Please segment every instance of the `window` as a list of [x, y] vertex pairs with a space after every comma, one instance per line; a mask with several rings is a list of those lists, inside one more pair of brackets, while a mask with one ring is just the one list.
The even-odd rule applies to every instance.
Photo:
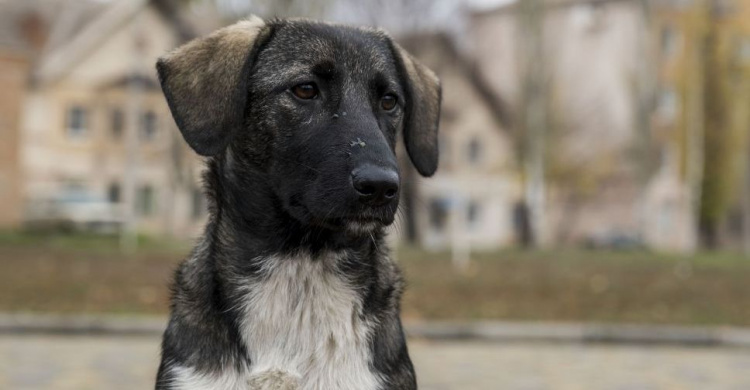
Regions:
[[108, 194], [108, 198], [109, 202], [114, 203], [119, 203], [121, 200], [121, 188], [119, 184], [117, 183], [111, 183], [109, 187], [107, 192]]
[[470, 201], [467, 208], [467, 220], [469, 228], [474, 229], [479, 226], [479, 221], [480, 205], [474, 201]]
[[111, 130], [112, 138], [117, 140], [122, 138], [123, 130], [124, 132], [125, 119], [124, 112], [120, 109], [116, 108], [111, 111]]
[[82, 138], [87, 135], [88, 115], [86, 109], [81, 106], [73, 106], [68, 110], [66, 118], [66, 130], [69, 138]]
[[67, 198], [68, 197], [77, 198], [83, 196], [87, 193], [87, 187], [83, 180], [75, 179], [66, 179], [63, 184], [63, 192]]
[[435, 230], [440, 231], [444, 230], [447, 221], [448, 213], [448, 202], [444, 199], [436, 198], [438, 199], [433, 199], [430, 203], [429, 212], [430, 226]]
[[657, 106], [657, 111], [662, 118], [667, 121], [672, 122], [676, 119], [677, 113], [679, 108], [678, 105], [678, 97], [676, 91], [672, 88], [667, 87], [661, 90], [659, 94]]
[[740, 46], [739, 53], [740, 57], [743, 62], [750, 62], [750, 37], [746, 37], [741, 41]]
[[742, 207], [734, 206], [736, 207], [732, 207], [728, 214], [727, 223], [726, 225], [728, 232], [736, 237], [741, 237], [744, 232], [744, 218], [745, 216]]
[[717, 0], [712, 3], [712, 10], [713, 14], [719, 17], [732, 15], [738, 12], [737, 6], [744, 3], [735, 4], [735, 1], [731, 0]]
[[142, 139], [148, 141], [155, 139], [157, 132], [158, 123], [157, 120], [157, 115], [151, 111], [147, 111], [142, 115], [141, 133]]
[[680, 36], [679, 31], [672, 26], [664, 26], [661, 31], [661, 52], [665, 58], [671, 58], [675, 56], [678, 52], [680, 48]]
[[480, 142], [477, 138], [473, 138], [468, 145], [468, 158], [469, 162], [475, 165], [480, 162], [482, 156], [482, 149], [481, 151], [482, 146]]
[[193, 219], [199, 219], [204, 215], [206, 211], [206, 207], [205, 196], [200, 188], [194, 188], [192, 191], [192, 211], [191, 215]]
[[138, 189], [137, 193], [136, 202], [136, 211], [138, 215], [143, 216], [150, 216], [154, 214], [156, 210], [154, 189], [149, 185], [144, 185]]
[[594, 25], [595, 21], [595, 15], [594, 6], [589, 4], [583, 5], [577, 5], [572, 8], [571, 17], [574, 25], [579, 28], [584, 29], [590, 29]]

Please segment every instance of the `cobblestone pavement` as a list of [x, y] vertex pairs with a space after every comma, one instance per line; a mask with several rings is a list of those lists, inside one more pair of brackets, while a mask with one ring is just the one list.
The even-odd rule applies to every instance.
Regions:
[[[750, 353], [747, 349], [699, 348], [511, 343], [507, 344], [468, 342], [441, 342], [413, 340], [410, 347], [422, 390], [470, 390], [474, 389], [553, 390], [750, 390]], [[79, 390], [94, 389], [152, 389], [158, 357], [158, 338], [142, 336], [98, 337], [26, 336], [0, 335], [0, 389], [16, 390], [41, 389]]]

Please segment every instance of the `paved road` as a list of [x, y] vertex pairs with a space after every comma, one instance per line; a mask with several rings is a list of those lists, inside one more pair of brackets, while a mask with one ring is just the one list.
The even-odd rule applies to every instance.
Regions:
[[[417, 369], [422, 390], [471, 390], [475, 389], [552, 390], [750, 390], [750, 351], [742, 349], [697, 348], [589, 345], [585, 346], [556, 344], [506, 344], [467, 342], [430, 342], [417, 340], [410, 343], [411, 353]], [[108, 337], [16, 336], [0, 335], [0, 389], [17, 390], [43, 389], [70, 390], [104, 389], [111, 390], [152, 388], [158, 353], [158, 338], [142, 336]]]

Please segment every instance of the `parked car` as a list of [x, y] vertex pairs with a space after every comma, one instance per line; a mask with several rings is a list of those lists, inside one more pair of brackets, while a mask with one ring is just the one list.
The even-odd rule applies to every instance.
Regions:
[[608, 250], [624, 251], [625, 250], [640, 250], [647, 249], [641, 238], [634, 234], [614, 231], [589, 236], [585, 242], [585, 247], [589, 249]]
[[120, 204], [111, 202], [104, 198], [85, 193], [69, 193], [56, 197], [31, 201], [28, 205], [26, 213], [26, 225], [29, 229], [38, 230], [85, 231], [104, 233], [112, 233], [117, 232], [123, 221]]

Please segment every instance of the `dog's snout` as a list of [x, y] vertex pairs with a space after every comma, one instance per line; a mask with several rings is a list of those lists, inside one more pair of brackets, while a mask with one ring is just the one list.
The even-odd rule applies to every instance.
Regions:
[[396, 199], [399, 188], [399, 178], [398, 174], [394, 169], [379, 167], [371, 165], [366, 165], [352, 170], [352, 185], [360, 201], [365, 204], [372, 206], [382, 206]]

